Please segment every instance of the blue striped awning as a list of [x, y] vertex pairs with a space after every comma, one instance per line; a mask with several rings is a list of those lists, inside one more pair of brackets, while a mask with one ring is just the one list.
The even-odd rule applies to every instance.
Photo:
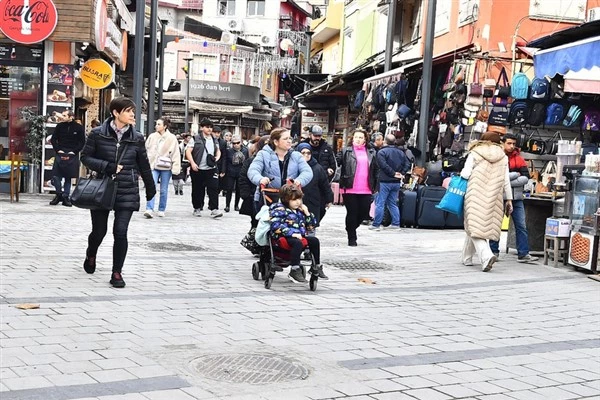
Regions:
[[534, 64], [536, 77], [541, 78], [547, 77], [552, 78], [557, 74], [564, 75], [571, 71], [576, 72], [584, 69], [591, 69], [596, 66], [600, 66], [600, 35], [570, 43], [538, 51], [534, 55]]

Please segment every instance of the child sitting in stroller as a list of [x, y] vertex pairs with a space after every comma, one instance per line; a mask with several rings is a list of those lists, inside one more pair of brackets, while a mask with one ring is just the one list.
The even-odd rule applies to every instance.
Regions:
[[273, 203], [269, 208], [269, 212], [271, 223], [271, 236], [276, 245], [280, 247], [289, 247], [290, 255], [290, 271], [288, 276], [293, 283], [306, 283], [300, 264], [300, 258], [304, 248], [308, 247], [314, 259], [314, 268], [318, 270], [309, 272], [318, 274], [322, 269], [320, 262], [320, 243], [318, 238], [311, 236], [307, 236], [307, 233], [315, 228], [316, 221], [314, 216], [302, 202], [303, 193], [299, 186], [295, 184], [285, 184], [280, 188], [279, 197], [279, 202]]

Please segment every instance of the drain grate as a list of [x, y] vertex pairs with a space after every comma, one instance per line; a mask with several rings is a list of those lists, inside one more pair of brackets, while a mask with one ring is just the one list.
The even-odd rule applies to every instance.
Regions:
[[297, 361], [272, 355], [246, 354], [211, 355], [198, 358], [191, 362], [191, 366], [195, 371], [208, 378], [211, 379], [233, 383], [239, 383], [260, 384], [305, 379], [309, 376], [309, 371]]
[[350, 259], [352, 260], [338, 261], [330, 261], [326, 262], [326, 265], [344, 270], [352, 270], [388, 270], [392, 269], [390, 265], [367, 260]]
[[181, 243], [173, 242], [152, 242], [142, 244], [147, 248], [152, 251], [159, 252], [178, 252], [207, 251], [208, 249], [204, 247], [185, 244]]

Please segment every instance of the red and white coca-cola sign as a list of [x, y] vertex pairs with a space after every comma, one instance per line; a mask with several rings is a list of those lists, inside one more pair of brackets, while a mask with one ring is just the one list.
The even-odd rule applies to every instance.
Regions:
[[58, 19], [57, 11], [55, 5], [52, 0], [0, 0], [0, 31], [10, 39], [18, 43], [29, 44], [41, 42], [50, 36], [54, 31], [56, 27]]

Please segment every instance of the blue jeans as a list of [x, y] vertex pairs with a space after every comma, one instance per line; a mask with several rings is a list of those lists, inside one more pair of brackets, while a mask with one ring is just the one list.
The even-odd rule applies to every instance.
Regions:
[[373, 225], [377, 227], [381, 225], [383, 218], [386, 205], [392, 218], [391, 226], [400, 227], [400, 214], [398, 204], [399, 192], [401, 187], [400, 183], [381, 182], [379, 192], [375, 200], [375, 213]]
[[[524, 204], [523, 200], [512, 200], [513, 207], [513, 211], [511, 215], [512, 221], [515, 229], [516, 237], [516, 243], [518, 256], [521, 257], [529, 254], [528, 235], [525, 218]], [[490, 240], [490, 247], [493, 253], [499, 253], [499, 242]]]
[[[71, 178], [63, 178], [61, 175], [54, 175], [52, 178], [52, 184], [54, 185], [55, 189], [57, 195], [62, 196], [67, 198], [70, 196], [70, 192], [72, 183], [71, 182]], [[62, 180], [64, 179], [64, 185], [62, 185]]]
[[[168, 190], [169, 184], [172, 174], [171, 170], [158, 170], [154, 169], [152, 172], [155, 184], [156, 185], [160, 176], [160, 186], [159, 211], [165, 211], [167, 203]], [[147, 202], [146, 209], [149, 210], [154, 210], [154, 206], [155, 198]]]

